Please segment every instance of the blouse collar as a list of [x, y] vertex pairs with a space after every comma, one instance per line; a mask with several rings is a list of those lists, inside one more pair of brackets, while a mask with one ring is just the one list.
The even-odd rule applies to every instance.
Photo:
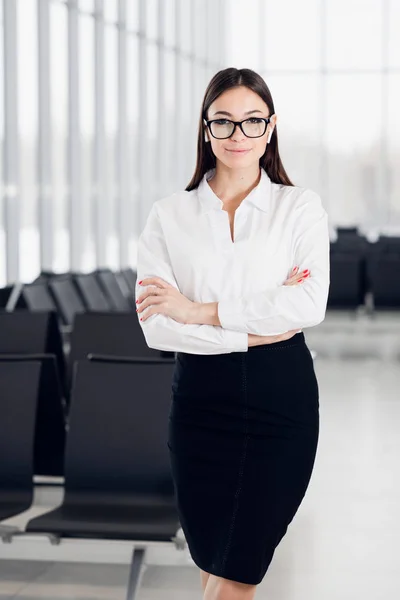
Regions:
[[[265, 169], [261, 167], [261, 176], [259, 182], [243, 200], [242, 203], [250, 203], [256, 206], [265, 212], [269, 210], [269, 203], [271, 192], [271, 181]], [[214, 192], [208, 183], [208, 180], [215, 174], [215, 167], [207, 171], [204, 175], [198, 186], [197, 191], [198, 197], [201, 203], [201, 209], [203, 213], [207, 212], [214, 209], [223, 209], [223, 203]]]

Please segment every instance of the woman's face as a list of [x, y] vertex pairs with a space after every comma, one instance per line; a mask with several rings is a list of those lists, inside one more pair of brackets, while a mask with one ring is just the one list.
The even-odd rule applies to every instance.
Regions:
[[[259, 165], [259, 160], [266, 150], [267, 140], [269, 135], [276, 123], [276, 115], [274, 115], [265, 132], [261, 137], [252, 138], [245, 135], [237, 125], [231, 137], [224, 139], [217, 139], [212, 136], [208, 128], [206, 128], [213, 152], [217, 159], [229, 168], [245, 168], [255, 163]], [[207, 120], [226, 119], [237, 121], [260, 117], [266, 118], [270, 116], [268, 106], [257, 93], [244, 86], [240, 86], [228, 90], [221, 94], [210, 106], [207, 113]], [[237, 150], [244, 150], [243, 153]], [[223, 126], [223, 120], [220, 125]]]

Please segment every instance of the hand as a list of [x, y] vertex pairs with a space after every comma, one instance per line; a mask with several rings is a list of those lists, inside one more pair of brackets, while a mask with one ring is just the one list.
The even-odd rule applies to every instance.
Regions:
[[178, 291], [175, 287], [158, 277], [151, 277], [141, 281], [141, 286], [151, 286], [137, 297], [136, 303], [138, 304], [137, 312], [141, 315], [140, 320], [143, 322], [150, 316], [154, 314], [162, 314], [170, 317], [180, 323], [184, 324], [188, 323], [195, 307], [197, 304], [191, 301]]
[[310, 272], [308, 269], [298, 272], [298, 268], [297, 266], [292, 269], [292, 270], [287, 280], [285, 281], [283, 285], [288, 286], [295, 285], [299, 283], [301, 283], [307, 278], [310, 276]]

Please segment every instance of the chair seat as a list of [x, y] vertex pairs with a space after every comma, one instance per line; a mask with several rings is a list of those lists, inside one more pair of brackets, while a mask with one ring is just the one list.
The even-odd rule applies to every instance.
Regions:
[[87, 504], [74, 503], [70, 505], [63, 505], [45, 514], [30, 520], [25, 531], [59, 534], [64, 537], [81, 537], [115, 539], [128, 539], [152, 541], [171, 541], [180, 527], [179, 521], [175, 507], [170, 504], [154, 506], [148, 505], [111, 505], [91, 506]]
[[0, 509], [0, 521], [13, 517], [29, 509], [31, 506], [33, 495], [27, 492], [25, 500], [13, 501], [12, 500], [8, 501], [1, 498]]

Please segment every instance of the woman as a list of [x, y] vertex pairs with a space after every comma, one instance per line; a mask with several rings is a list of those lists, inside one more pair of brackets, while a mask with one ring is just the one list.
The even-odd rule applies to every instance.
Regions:
[[327, 215], [318, 196], [314, 191], [291, 184], [279, 156], [275, 109], [269, 89], [262, 78], [250, 69], [228, 68], [217, 73], [209, 83], [203, 101], [198, 133], [196, 170], [188, 187], [154, 203], [139, 241], [136, 294], [139, 318], [147, 344], [152, 348], [176, 352], [168, 440], [179, 518], [193, 560], [200, 570], [205, 600], [251, 600], [266, 572], [276, 548], [299, 507], [308, 486], [314, 464], [319, 432], [319, 408], [318, 387], [311, 356], [301, 329], [316, 325], [324, 319], [329, 285], [329, 241]]

